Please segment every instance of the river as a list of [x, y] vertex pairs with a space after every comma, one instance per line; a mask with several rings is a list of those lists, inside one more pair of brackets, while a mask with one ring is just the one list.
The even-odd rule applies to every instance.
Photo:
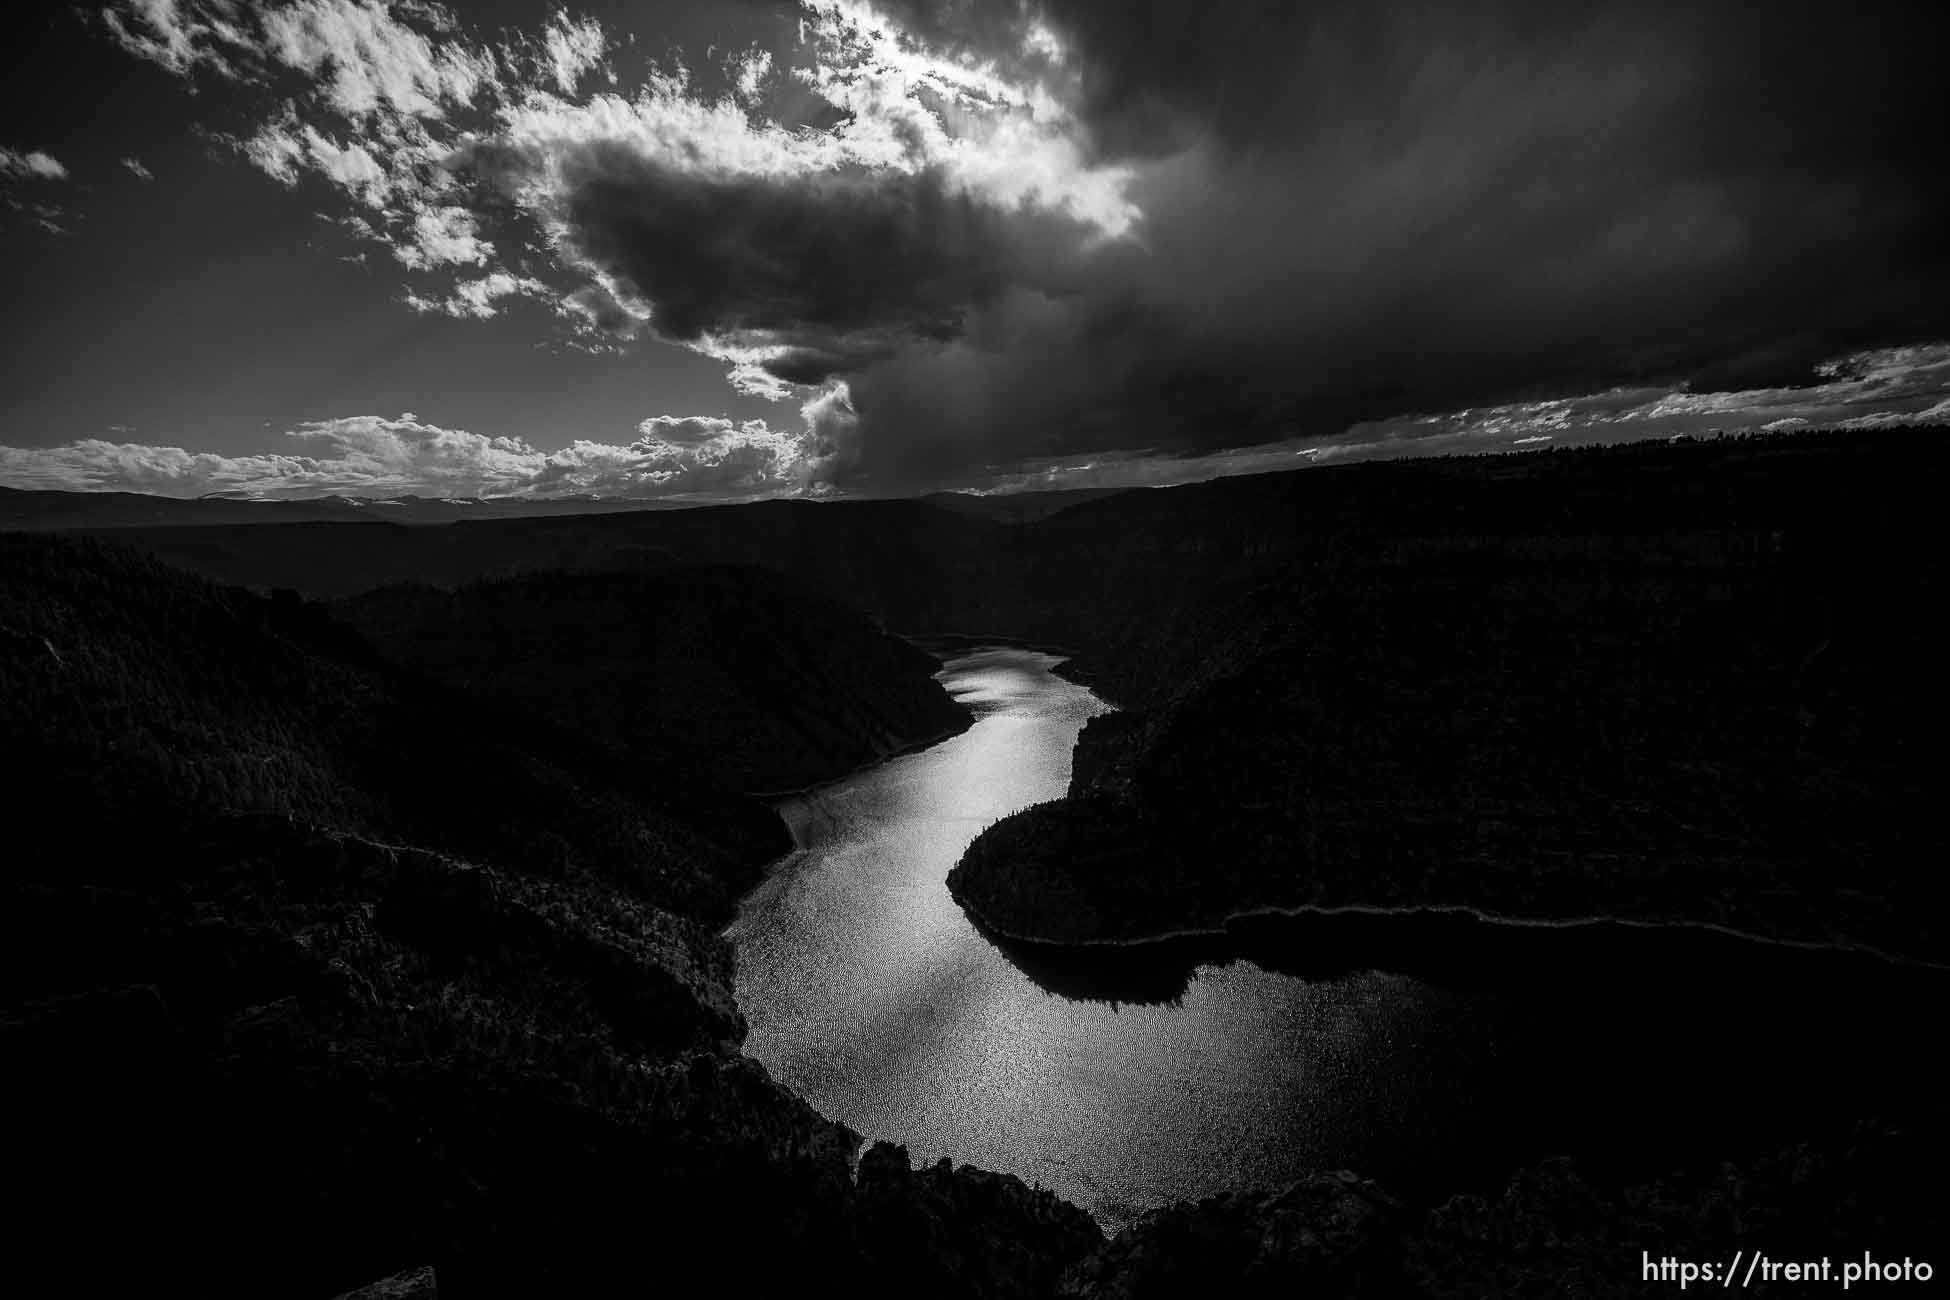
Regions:
[[[952, 659], [940, 680], [978, 715], [969, 731], [781, 805], [800, 845], [745, 901], [729, 933], [738, 954], [738, 1000], [751, 1028], [744, 1048], [786, 1086], [867, 1136], [902, 1142], [919, 1162], [945, 1156], [1051, 1187], [1114, 1229], [1146, 1209], [1231, 1188], [1275, 1184], [1317, 1167], [1350, 1167], [1411, 1191], [1492, 1185], [1520, 1161], [1561, 1150], [1709, 1156], [1769, 1137], [1812, 1104], [1850, 1113], [1893, 1098], [1860, 1068], [1834, 1068], [1839, 1035], [1914, 1032], [1906, 1005], [1941, 993], [1905, 979], [1892, 1000], [1883, 973], [1816, 971], [1799, 955], [1789, 980], [1718, 953], [1681, 974], [1649, 940], [1593, 972], [1593, 943], [1576, 940], [1576, 977], [1492, 978], [1452, 962], [1412, 973], [1354, 968], [1299, 976], [1281, 962], [1202, 954], [1142, 977], [1106, 955], [1099, 978], [1054, 977], [1025, 954], [1005, 952], [972, 926], [943, 884], [967, 842], [997, 817], [1065, 792], [1076, 733], [1103, 702], [1052, 672], [1060, 658], [1018, 649], [985, 649]], [[1888, 1044], [1889, 1081], [1920, 1048], [1907, 1040]], [[1558, 948], [1535, 960], [1565, 965]]]

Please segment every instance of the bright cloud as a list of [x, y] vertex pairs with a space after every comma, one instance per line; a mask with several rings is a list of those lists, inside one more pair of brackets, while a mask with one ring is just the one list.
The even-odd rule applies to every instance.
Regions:
[[741, 100], [749, 101], [757, 97], [766, 79], [772, 71], [773, 57], [769, 50], [758, 49], [749, 52], [733, 64], [733, 80]]
[[1697, 392], [1660, 388], [1614, 389], [1584, 396], [1515, 403], [1359, 423], [1331, 442], [1313, 441], [1322, 451], [1358, 447], [1368, 454], [1428, 454], [1536, 444], [1545, 441], [1595, 442], [1762, 429], [1884, 427], [1938, 423], [1950, 416], [1950, 341], [1857, 352], [1817, 366], [1822, 382], [1806, 386]]
[[70, 234], [71, 213], [63, 206], [13, 192], [14, 187], [23, 183], [64, 181], [70, 178], [66, 167], [56, 158], [40, 150], [20, 151], [0, 146], [0, 205], [44, 233], [58, 237]]
[[[324, 494], [546, 497], [589, 493], [626, 497], [731, 500], [806, 492], [843, 475], [858, 417], [844, 382], [814, 392], [801, 406], [799, 428], [774, 430], [765, 420], [736, 421], [720, 416], [653, 415], [638, 423], [636, 440], [622, 445], [579, 439], [556, 451], [542, 451], [519, 437], [489, 436], [423, 422], [409, 412], [395, 418], [365, 416], [304, 423], [288, 432], [288, 452], [237, 456], [93, 438], [51, 448], [0, 447], [0, 483], [19, 488], [144, 491], [181, 497], [220, 492], [268, 498]], [[1852, 354], [1824, 368], [1825, 382], [1810, 387], [1693, 393], [1651, 389], [1625, 390], [1357, 424], [1335, 439], [1294, 440], [1190, 456], [1135, 450], [1052, 458], [992, 469], [960, 486], [1002, 492], [1085, 486], [1157, 486], [1351, 460], [1493, 451], [1747, 430], [1892, 427], [1950, 422], [1950, 342]], [[500, 295], [481, 290], [485, 306]]]
[[1811, 386], [1693, 393], [1659, 388], [1617, 389], [1576, 397], [1533, 401], [1357, 423], [1335, 438], [1293, 439], [1196, 455], [1170, 455], [1142, 449], [1042, 459], [996, 470], [961, 485], [975, 490], [1008, 492], [1083, 487], [1148, 487], [1362, 460], [1477, 453], [1623, 442], [1663, 437], [1819, 428], [1864, 429], [1950, 424], [1950, 342], [1857, 352], [1816, 367], [1825, 381]]
[[[1940, 325], [1942, 196], [1933, 134], [1891, 127], [1934, 125], [1923, 39], [1891, 43], [1878, 23], [1829, 25], [1840, 49], [1755, 40], [1739, 6], [1663, 6], [1653, 15], [1577, 11], [1537, 23], [1528, 4], [1446, 10], [1411, 4], [1203, 5], [1197, 22], [1134, 24], [1116, 4], [800, 0], [795, 27], [743, 13], [735, 44], [678, 51], [689, 18], [636, 31], [560, 8], [528, 30], [493, 29], [422, 0], [105, 0], [101, 26], [119, 47], [198, 88], [224, 81], [204, 127], [363, 245], [355, 256], [397, 278], [407, 307], [478, 321], [529, 299], [570, 346], [615, 353], [659, 342], [714, 358], [737, 395], [799, 405], [818, 449], [808, 462], [854, 487], [899, 491], [974, 469], [1096, 473], [1113, 447], [1208, 453], [1285, 438], [1264, 454], [1315, 460], [1408, 448], [1521, 447], [1701, 430], [1922, 419], [1943, 394], [1901, 391], [1934, 363], [1899, 349], [1841, 359], [1803, 388], [1690, 391], [1678, 376], [1781, 375], [1823, 339], [1890, 338]], [[1830, 68], [1880, 71], [1860, 93], [1780, 100], [1781, 66], [1818, 78]], [[1533, 402], [1509, 399], [1574, 374], [1633, 387]], [[731, 429], [715, 466], [766, 455]], [[6, 153], [9, 179], [28, 176], [43, 154]], [[1304, 447], [1291, 440], [1386, 416]], [[1495, 404], [1449, 411], [1464, 393]]]
[[[847, 434], [845, 376], [905, 348], [936, 346], [1013, 283], [1061, 292], [1093, 247], [1131, 237], [1140, 221], [1129, 168], [1091, 164], [1077, 123], [1032, 69], [1058, 70], [1061, 50], [1050, 36], [1010, 69], [968, 55], [935, 53], [865, 3], [806, 3], [794, 66], [781, 69], [773, 51], [753, 47], [724, 61], [725, 92], [707, 93], [682, 63], [651, 67], [634, 87], [620, 87], [609, 60], [621, 41], [598, 21], [557, 11], [539, 34], [488, 42], [461, 31], [442, 10], [381, 0], [285, 0], [244, 8], [226, 0], [121, 0], [104, 17], [121, 48], [193, 82], [205, 74], [266, 88], [262, 117], [229, 140], [248, 161], [287, 187], [313, 176], [333, 185], [356, 209], [339, 226], [386, 247], [410, 276], [402, 300], [417, 310], [490, 318], [510, 294], [551, 299], [557, 317], [596, 347], [648, 333], [723, 361], [735, 391], [781, 401], [823, 396], [829, 438]], [[766, 116], [769, 100], [805, 102], [809, 91], [825, 104], [827, 126]], [[791, 79], [794, 95], [766, 91]]]
[[102, 19], [114, 39], [128, 53], [155, 63], [181, 76], [205, 69], [232, 80], [239, 75], [221, 50], [247, 43], [228, 6], [184, 4], [176, 0], [126, 0], [103, 10]]
[[519, 277], [497, 270], [480, 278], [458, 282], [450, 294], [439, 298], [427, 298], [410, 292], [404, 300], [417, 311], [447, 315], [459, 319], [489, 319], [499, 314], [498, 300], [513, 296], [549, 297], [551, 292], [547, 285], [531, 277]]
[[394, 16], [390, 6], [371, 0], [304, 0], [300, 3], [266, 7], [260, 15], [261, 33], [256, 41], [229, 42], [318, 81], [321, 98], [342, 117], [360, 120], [383, 112], [390, 117], [441, 118], [448, 109], [468, 104], [497, 75], [492, 54], [461, 41], [431, 38]]
[[0, 178], [8, 180], [66, 180], [69, 176], [67, 169], [59, 160], [40, 150], [34, 150], [23, 152], [0, 146]]
[[762, 420], [736, 424], [718, 417], [651, 417], [640, 426], [641, 437], [627, 445], [578, 440], [559, 450], [542, 451], [519, 437], [489, 436], [423, 422], [409, 412], [395, 418], [365, 416], [308, 422], [287, 432], [292, 450], [240, 456], [90, 438], [51, 448], [0, 447], [0, 482], [19, 488], [140, 491], [172, 496], [193, 496], [216, 492], [267, 499], [325, 494], [545, 497], [592, 493], [611, 496], [734, 499], [800, 491], [812, 482], [817, 441], [811, 430], [772, 430]]
[[564, 95], [574, 94], [580, 81], [591, 72], [601, 67], [612, 42], [600, 23], [592, 19], [573, 20], [559, 11], [544, 33], [547, 68], [557, 89]]

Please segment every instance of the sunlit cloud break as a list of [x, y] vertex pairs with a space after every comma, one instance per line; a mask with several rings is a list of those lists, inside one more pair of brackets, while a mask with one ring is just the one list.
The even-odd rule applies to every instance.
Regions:
[[180, 498], [214, 494], [271, 499], [337, 494], [508, 497], [585, 495], [739, 500], [806, 489], [811, 476], [805, 432], [775, 432], [759, 420], [738, 426], [708, 418], [657, 417], [645, 421], [639, 438], [626, 446], [579, 439], [556, 451], [541, 451], [519, 437], [489, 436], [424, 422], [407, 413], [396, 418], [361, 416], [307, 423], [287, 432], [292, 451], [231, 455], [100, 439], [84, 439], [54, 448], [0, 447], [0, 481], [14, 488], [143, 492]]
[[57, 159], [42, 150], [17, 151], [0, 145], [0, 179], [56, 181], [66, 180], [70, 177], [67, 168]]
[[[966, 313], [1013, 281], [1035, 282], [1050, 259], [1014, 228], [1029, 219], [1042, 240], [1056, 222], [1078, 246], [1127, 237], [1140, 222], [1128, 167], [1089, 163], [1076, 121], [1037, 79], [1018, 80], [992, 63], [934, 55], [865, 3], [803, 5], [800, 60], [789, 69], [760, 49], [728, 63], [729, 93], [707, 94], [676, 53], [624, 87], [609, 59], [620, 38], [598, 21], [556, 10], [538, 35], [477, 40], [435, 9], [350, 0], [314, 0], [241, 9], [223, 0], [111, 5], [104, 22], [123, 50], [188, 80], [214, 79], [277, 91], [253, 127], [221, 137], [270, 178], [289, 187], [312, 175], [334, 186], [354, 210], [340, 226], [387, 249], [409, 276], [400, 300], [415, 310], [466, 319], [495, 317], [513, 297], [542, 300], [561, 326], [596, 346], [645, 335], [721, 359], [737, 393], [799, 402], [904, 344], [952, 335]], [[837, 112], [818, 127], [767, 115], [767, 88], [796, 82]], [[835, 310], [838, 278], [866, 278], [877, 291], [870, 311]], [[768, 247], [788, 231], [795, 247]]]
[[[1103, 0], [974, 4], [897, 0], [605, 7], [598, 18], [555, 4], [447, 10], [423, 0], [106, 0], [71, 13], [79, 36], [146, 66], [131, 81], [204, 148], [196, 163], [125, 131], [12, 138], [0, 219], [74, 270], [77, 294], [45, 293], [40, 347], [8, 436], [42, 441], [128, 424], [193, 430], [227, 451], [292, 452], [277, 433], [314, 414], [443, 406], [458, 425], [486, 425], [519, 408], [542, 448], [552, 402], [621, 447], [645, 410], [753, 414], [780, 403], [797, 467], [830, 492], [895, 495], [1025, 474], [1165, 476], [1454, 448], [1523, 448], [1708, 429], [1915, 419], [1933, 406], [1807, 366], [1828, 352], [1945, 335], [1945, 237], [1936, 23], [1825, 22], [1823, 43], [1766, 39], [1783, 28], [1741, 5], [1656, 6], [1645, 14], [1516, 0], [1473, 6], [1215, 3], [1186, 23], [1138, 24]], [[319, 340], [317, 374], [300, 386], [283, 366], [166, 385], [126, 346], [88, 399], [62, 407], [89, 337], [73, 303], [152, 283], [96, 255], [110, 226], [172, 201], [207, 163], [234, 173], [243, 240], [316, 216], [306, 238], [265, 250], [266, 276], [246, 284], [240, 256], [195, 322], [209, 358], [256, 343], [249, 322], [278, 279], [338, 275], [319, 304], [359, 326]], [[375, 381], [343, 356], [391, 310], [430, 368], [410, 394]], [[526, 346], [522, 363], [481, 384], [468, 361]], [[1841, 68], [1848, 93], [1782, 98], [1772, 87], [1820, 81]], [[481, 400], [499, 381], [524, 385], [518, 408]], [[158, 180], [113, 164], [139, 149]]]
[[[815, 395], [802, 406], [800, 428], [775, 430], [766, 421], [663, 414], [644, 418], [627, 445], [579, 439], [556, 451], [542, 451], [520, 437], [489, 436], [423, 422], [411, 413], [309, 422], [287, 432], [293, 451], [236, 456], [102, 439], [84, 439], [54, 448], [0, 447], [0, 483], [17, 488], [139, 491], [171, 496], [226, 495], [271, 498], [327, 494], [534, 497], [577, 495], [710, 501], [828, 492], [828, 458], [844, 454], [852, 412], [843, 387]], [[1333, 439], [1299, 439], [1184, 457], [1139, 449], [998, 465], [951, 485], [990, 493], [1077, 487], [1163, 486], [1227, 476], [1377, 458], [1509, 451], [1711, 433], [1806, 428], [1870, 428], [1950, 423], [1950, 342], [1859, 352], [1822, 365], [1823, 382], [1808, 386], [1698, 393], [1669, 389], [1613, 389], [1601, 393], [1359, 423]]]
[[1816, 369], [1825, 382], [1808, 386], [1696, 393], [1672, 388], [1611, 389], [1600, 393], [1361, 422], [1332, 438], [1293, 439], [1191, 456], [1125, 451], [1049, 459], [1003, 468], [960, 485], [978, 491], [1016, 491], [1087, 487], [1166, 486], [1223, 477], [1373, 459], [1528, 450], [1708, 434], [1824, 428], [1861, 429], [1950, 424], [1950, 341], [1864, 351], [1824, 363]]

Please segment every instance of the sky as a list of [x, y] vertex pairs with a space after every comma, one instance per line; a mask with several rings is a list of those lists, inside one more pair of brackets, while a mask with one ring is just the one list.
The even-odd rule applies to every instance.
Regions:
[[7, 8], [0, 130], [0, 286], [6, 306], [0, 485], [201, 495], [635, 496], [711, 500], [1164, 483], [1370, 456], [1496, 450], [1723, 430], [1950, 421], [1950, 7], [1865, 0], [1727, 0], [1246, 3], [1242, 0], [844, 0], [840, 3], [668, 0], [559, 8], [520, 0], [119, 0]]

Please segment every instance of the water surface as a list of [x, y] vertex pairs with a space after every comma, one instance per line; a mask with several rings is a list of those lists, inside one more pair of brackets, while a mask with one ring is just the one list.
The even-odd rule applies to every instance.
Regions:
[[1439, 1030], [1456, 1000], [1407, 978], [1374, 972], [1318, 984], [1269, 973], [1247, 963], [1200, 969], [1177, 1006], [1068, 999], [1045, 991], [970, 925], [943, 880], [975, 833], [1006, 813], [1065, 792], [1077, 730], [1104, 705], [1085, 689], [1052, 674], [1055, 656], [997, 649], [955, 659], [943, 680], [979, 717], [963, 735], [792, 802], [785, 809], [805, 849], [786, 862], [747, 900], [731, 933], [738, 949], [740, 1004], [752, 1025], [745, 1049], [819, 1109], [869, 1135], [904, 1142], [918, 1159], [943, 1155], [1039, 1181], [1114, 1222], [1138, 1207], [1298, 1172], [1350, 1125], [1414, 1119], [1402, 1112], [1414, 1079], [1456, 1049]]
[[991, 943], [949, 897], [943, 880], [971, 838], [999, 816], [1065, 792], [1076, 733], [1104, 705], [1086, 689], [1052, 674], [1054, 655], [990, 648], [951, 660], [941, 680], [978, 715], [968, 732], [782, 805], [801, 846], [746, 899], [730, 932], [738, 953], [738, 1000], [751, 1025], [745, 1050], [820, 1110], [871, 1137], [904, 1143], [919, 1161], [945, 1156], [1049, 1186], [1114, 1228], [1146, 1208], [1235, 1187], [1275, 1184], [1318, 1167], [1352, 1167], [1410, 1193], [1492, 1185], [1521, 1162], [1560, 1150], [1664, 1159], [1770, 1142], [1817, 1106], [1829, 1117], [1873, 1109], [1907, 1085], [1913, 1045], [1899, 1041], [1872, 1074], [1848, 1063], [1848, 1036], [1916, 1030], [1904, 998], [1935, 996], [1904, 983], [1899, 997], [1791, 956], [1791, 978], [1715, 955], [1680, 966], [1650, 939], [1579, 965], [1569, 957], [1592, 946], [1579, 938], [1490, 978], [1474, 978], [1467, 961], [1296, 976], [1308, 963], [1177, 956], [1144, 979], [1108, 955], [1049, 964]]

